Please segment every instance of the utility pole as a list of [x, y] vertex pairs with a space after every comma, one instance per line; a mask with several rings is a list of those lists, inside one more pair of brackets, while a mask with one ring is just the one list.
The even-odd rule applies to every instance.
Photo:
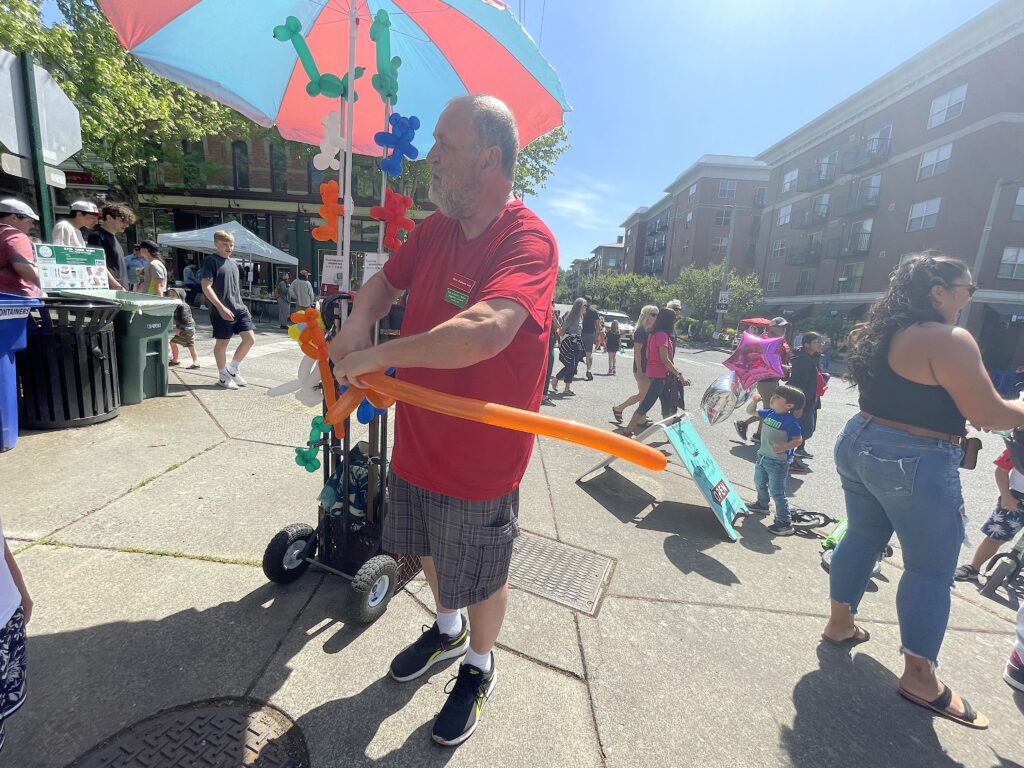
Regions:
[[[972, 271], [973, 278], [976, 282], [980, 274], [982, 265], [987, 248], [1000, 196], [1004, 187], [1022, 183], [1017, 180], [1006, 180], [999, 178], [996, 183], [992, 195], [984, 227], [980, 239]], [[960, 314], [958, 321], [959, 327], [966, 327], [973, 301], [972, 297]]]
[[[730, 224], [726, 252], [723, 261], [723, 273], [720, 288], [720, 293], [728, 291], [728, 284], [735, 225], [738, 208], [735, 206], [724, 206], [726, 210], [730, 210]], [[716, 333], [721, 332], [725, 315], [728, 310], [718, 309], [716, 319]], [[716, 297], [716, 308], [718, 305], [718, 297]]]

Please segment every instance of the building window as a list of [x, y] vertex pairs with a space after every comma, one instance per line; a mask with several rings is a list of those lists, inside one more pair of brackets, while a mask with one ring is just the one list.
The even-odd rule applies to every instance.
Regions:
[[688, 194], [689, 202], [693, 202], [696, 196], [697, 192], [697, 185], [695, 182], [689, 189]]
[[1004, 249], [1000, 266], [997, 275], [1000, 278], [1013, 279], [1024, 279], [1024, 247], [1008, 247]]
[[767, 187], [758, 187], [756, 190], [753, 204], [756, 206], [763, 206], [765, 203], [767, 191]]
[[269, 153], [270, 157], [271, 183], [271, 188], [273, 192], [287, 192], [287, 155], [286, 146], [271, 142]]
[[234, 188], [241, 190], [248, 190], [250, 186], [249, 164], [248, 147], [246, 142], [241, 140], [232, 142], [233, 184]]
[[880, 173], [860, 180], [858, 187], [857, 210], [862, 210], [866, 208], [877, 208], [879, 200], [881, 177]]
[[681, 251], [683, 256], [687, 256], [689, 249], [689, 239], [685, 239], [682, 244], [682, 248]]
[[693, 220], [693, 212], [691, 211], [687, 213], [684, 224], [684, 229], [689, 229], [692, 224]]
[[914, 257], [918, 255], [917, 253], [904, 253], [899, 256], [898, 266], [902, 266], [904, 264], [909, 260]]
[[781, 226], [789, 223], [791, 218], [792, 209], [792, 205], [788, 204], [779, 209], [777, 225]]
[[941, 202], [941, 198], [936, 198], [922, 202], [913, 204], [911, 207], [906, 231], [911, 232], [931, 228], [936, 225]]
[[728, 237], [712, 237], [711, 254], [724, 255], [727, 253], [728, 245]]
[[838, 164], [838, 151], [834, 151], [819, 158], [817, 165], [817, 180], [821, 182], [830, 181], [834, 178]]
[[856, 262], [854, 263], [846, 264], [843, 269], [842, 276], [837, 279], [837, 293], [856, 293], [860, 291], [863, 274], [864, 262]]
[[719, 226], [728, 226], [731, 224], [732, 214], [732, 209], [717, 209], [715, 219], [715, 224]]
[[796, 295], [808, 295], [813, 293], [814, 289], [814, 283], [815, 269], [805, 269], [800, 271], [797, 284], [795, 291]]
[[921, 156], [918, 173], [918, 180], [929, 178], [947, 172], [952, 149], [952, 142], [924, 153]]
[[1019, 187], [1012, 216], [1012, 221], [1024, 221], [1024, 187]]
[[822, 193], [814, 198], [812, 202], [812, 211], [813, 217], [817, 220], [822, 220], [827, 219], [829, 210], [830, 198], [830, 193]]
[[737, 182], [734, 180], [720, 180], [718, 196], [720, 198], [736, 198]]
[[773, 291], [778, 290], [781, 280], [781, 273], [777, 272], [769, 272], [767, 278], [766, 291]]
[[773, 259], [780, 259], [784, 258], [786, 249], [786, 239], [776, 239], [772, 245], [771, 255]]
[[782, 192], [785, 193], [795, 189], [798, 178], [798, 169], [794, 168], [783, 175]]
[[938, 97], [932, 101], [927, 127], [932, 128], [942, 124], [961, 115], [968, 85], [964, 84]]

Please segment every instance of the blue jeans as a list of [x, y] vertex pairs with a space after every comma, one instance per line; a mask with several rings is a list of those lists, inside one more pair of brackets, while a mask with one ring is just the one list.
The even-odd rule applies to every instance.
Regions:
[[961, 511], [963, 501], [958, 468], [964, 449], [944, 440], [915, 436], [857, 415], [848, 421], [835, 445], [835, 460], [845, 495], [848, 529], [836, 549], [830, 565], [830, 595], [833, 600], [848, 605], [855, 614], [878, 556], [895, 531], [901, 546], [905, 569], [899, 583], [896, 601], [901, 635], [901, 652], [924, 658], [935, 668], [950, 610], [950, 589], [964, 532]]
[[786, 485], [788, 478], [788, 459], [786, 454], [781, 454], [782, 458], [778, 459], [773, 459], [758, 453], [755, 466], [754, 482], [758, 496], [757, 501], [758, 505], [768, 507], [769, 495], [775, 503], [776, 512], [775, 517], [776, 522], [787, 526], [790, 522], [790, 514], [786, 494]]

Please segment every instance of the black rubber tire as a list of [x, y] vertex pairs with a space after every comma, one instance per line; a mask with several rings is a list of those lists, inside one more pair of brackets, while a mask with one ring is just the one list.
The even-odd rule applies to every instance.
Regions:
[[1016, 564], [1011, 560], [1007, 558], [1002, 558], [994, 569], [989, 574], [984, 585], [981, 589], [981, 595], [988, 597], [992, 597], [1000, 587], [1006, 585], [1011, 575], [1016, 569]]
[[[269, 580], [275, 583], [284, 584], [290, 583], [296, 580], [304, 574], [310, 565], [308, 561], [303, 561], [290, 568], [284, 563], [286, 554], [299, 542], [307, 542], [314, 534], [314, 529], [305, 524], [291, 524], [277, 533], [268, 544], [265, 550], [262, 563], [264, 573]], [[315, 553], [315, 544], [314, 549], [310, 554], [310, 558]]]
[[[371, 623], [382, 615], [395, 591], [398, 581], [398, 563], [389, 555], [377, 555], [366, 562], [358, 571], [352, 581], [354, 601], [352, 615], [354, 621], [365, 624]], [[379, 591], [375, 594], [373, 590], [378, 581], [387, 578], [382, 597]]]

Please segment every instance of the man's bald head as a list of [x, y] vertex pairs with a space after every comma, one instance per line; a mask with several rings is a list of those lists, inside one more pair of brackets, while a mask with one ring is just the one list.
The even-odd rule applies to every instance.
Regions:
[[514, 115], [504, 102], [493, 96], [481, 94], [474, 94], [453, 98], [446, 107], [446, 111], [450, 109], [467, 112], [481, 149], [496, 147], [501, 151], [501, 170], [510, 181], [514, 174], [514, 167], [519, 147], [519, 135]]

